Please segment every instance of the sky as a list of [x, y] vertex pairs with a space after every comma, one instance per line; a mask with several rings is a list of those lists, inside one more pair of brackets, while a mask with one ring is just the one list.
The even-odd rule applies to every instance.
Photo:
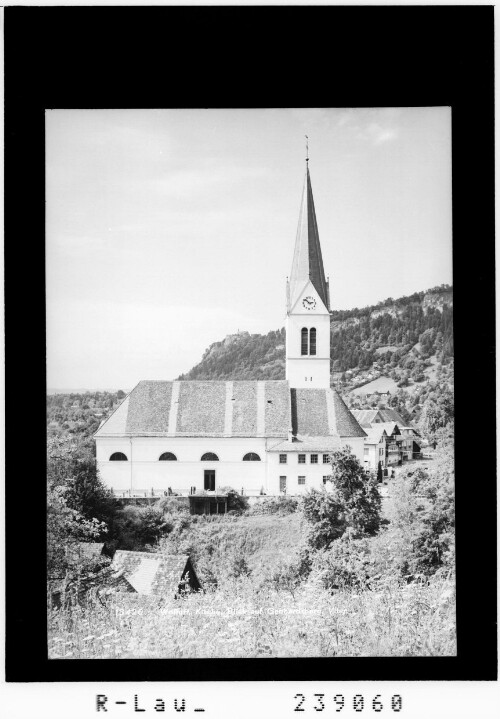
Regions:
[[305, 170], [305, 134], [309, 137], [309, 165], [325, 271], [330, 277], [331, 309], [360, 307], [452, 282], [451, 109], [446, 107], [429, 108], [206, 110], [51, 110], [46, 112], [46, 240], [47, 382], [48, 388], [131, 389], [142, 379], [174, 379], [197, 363], [208, 346], [239, 330], [264, 333], [284, 326], [286, 277], [290, 273]]

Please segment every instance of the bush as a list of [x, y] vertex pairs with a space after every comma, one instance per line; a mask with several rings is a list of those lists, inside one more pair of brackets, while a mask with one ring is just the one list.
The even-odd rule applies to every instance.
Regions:
[[228, 501], [227, 506], [228, 512], [233, 511], [240, 514], [248, 509], [248, 499], [237, 492], [234, 488], [230, 487], [222, 487], [218, 490], [218, 494], [223, 494], [227, 495]]
[[354, 454], [347, 448], [332, 453], [332, 481], [333, 485], [332, 494], [333, 499], [343, 509], [345, 524], [353, 529], [355, 536], [373, 535], [378, 532], [380, 525], [380, 517], [381, 501], [376, 478], [364, 469]]
[[270, 497], [264, 501], [259, 502], [255, 504], [248, 510], [248, 514], [253, 515], [262, 515], [271, 514], [286, 515], [291, 514], [297, 511], [299, 507], [299, 500], [293, 497], [287, 496]]
[[328, 547], [335, 540], [342, 536], [347, 526], [345, 516], [345, 508], [336, 498], [333, 494], [325, 491], [320, 491], [313, 489], [306, 493], [303, 499], [302, 506], [303, 513], [310, 526], [308, 530], [307, 537], [308, 544], [315, 549], [322, 549]]
[[333, 542], [330, 548], [317, 552], [312, 563], [311, 572], [311, 578], [319, 583], [323, 588], [331, 590], [358, 589], [368, 588], [370, 575], [370, 548], [366, 539], [354, 539], [352, 530], [347, 530], [343, 536], [337, 541]]

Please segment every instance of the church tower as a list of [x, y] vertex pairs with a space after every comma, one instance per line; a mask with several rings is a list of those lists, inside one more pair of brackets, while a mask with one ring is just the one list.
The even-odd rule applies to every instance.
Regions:
[[287, 286], [286, 353], [286, 376], [291, 388], [330, 388], [330, 319], [329, 284], [325, 277], [307, 157], [306, 171], [291, 273]]

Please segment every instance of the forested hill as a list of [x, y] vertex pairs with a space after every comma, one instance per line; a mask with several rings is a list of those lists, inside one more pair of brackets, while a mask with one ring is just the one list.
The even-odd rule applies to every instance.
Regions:
[[[364, 372], [374, 369], [390, 372], [398, 368], [395, 379], [404, 384], [422, 377], [425, 368], [434, 363], [446, 365], [453, 356], [452, 287], [443, 285], [432, 289], [396, 299], [391, 298], [372, 306], [332, 312], [331, 331], [332, 338], [331, 347], [332, 372], [338, 377], [350, 369]], [[178, 378], [191, 380], [218, 379], [285, 379], [285, 332], [283, 328], [264, 335], [239, 332], [211, 345], [205, 352], [200, 363]]]

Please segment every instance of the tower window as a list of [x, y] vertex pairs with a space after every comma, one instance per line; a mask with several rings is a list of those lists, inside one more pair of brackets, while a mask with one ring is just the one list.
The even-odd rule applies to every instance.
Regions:
[[124, 453], [120, 452], [115, 452], [110, 456], [109, 461], [128, 461], [127, 457]]
[[307, 328], [302, 328], [301, 333], [301, 355], [307, 355], [308, 353], [308, 332]]
[[316, 355], [316, 328], [312, 328], [311, 327], [309, 335], [310, 333], [309, 351], [310, 355]]

